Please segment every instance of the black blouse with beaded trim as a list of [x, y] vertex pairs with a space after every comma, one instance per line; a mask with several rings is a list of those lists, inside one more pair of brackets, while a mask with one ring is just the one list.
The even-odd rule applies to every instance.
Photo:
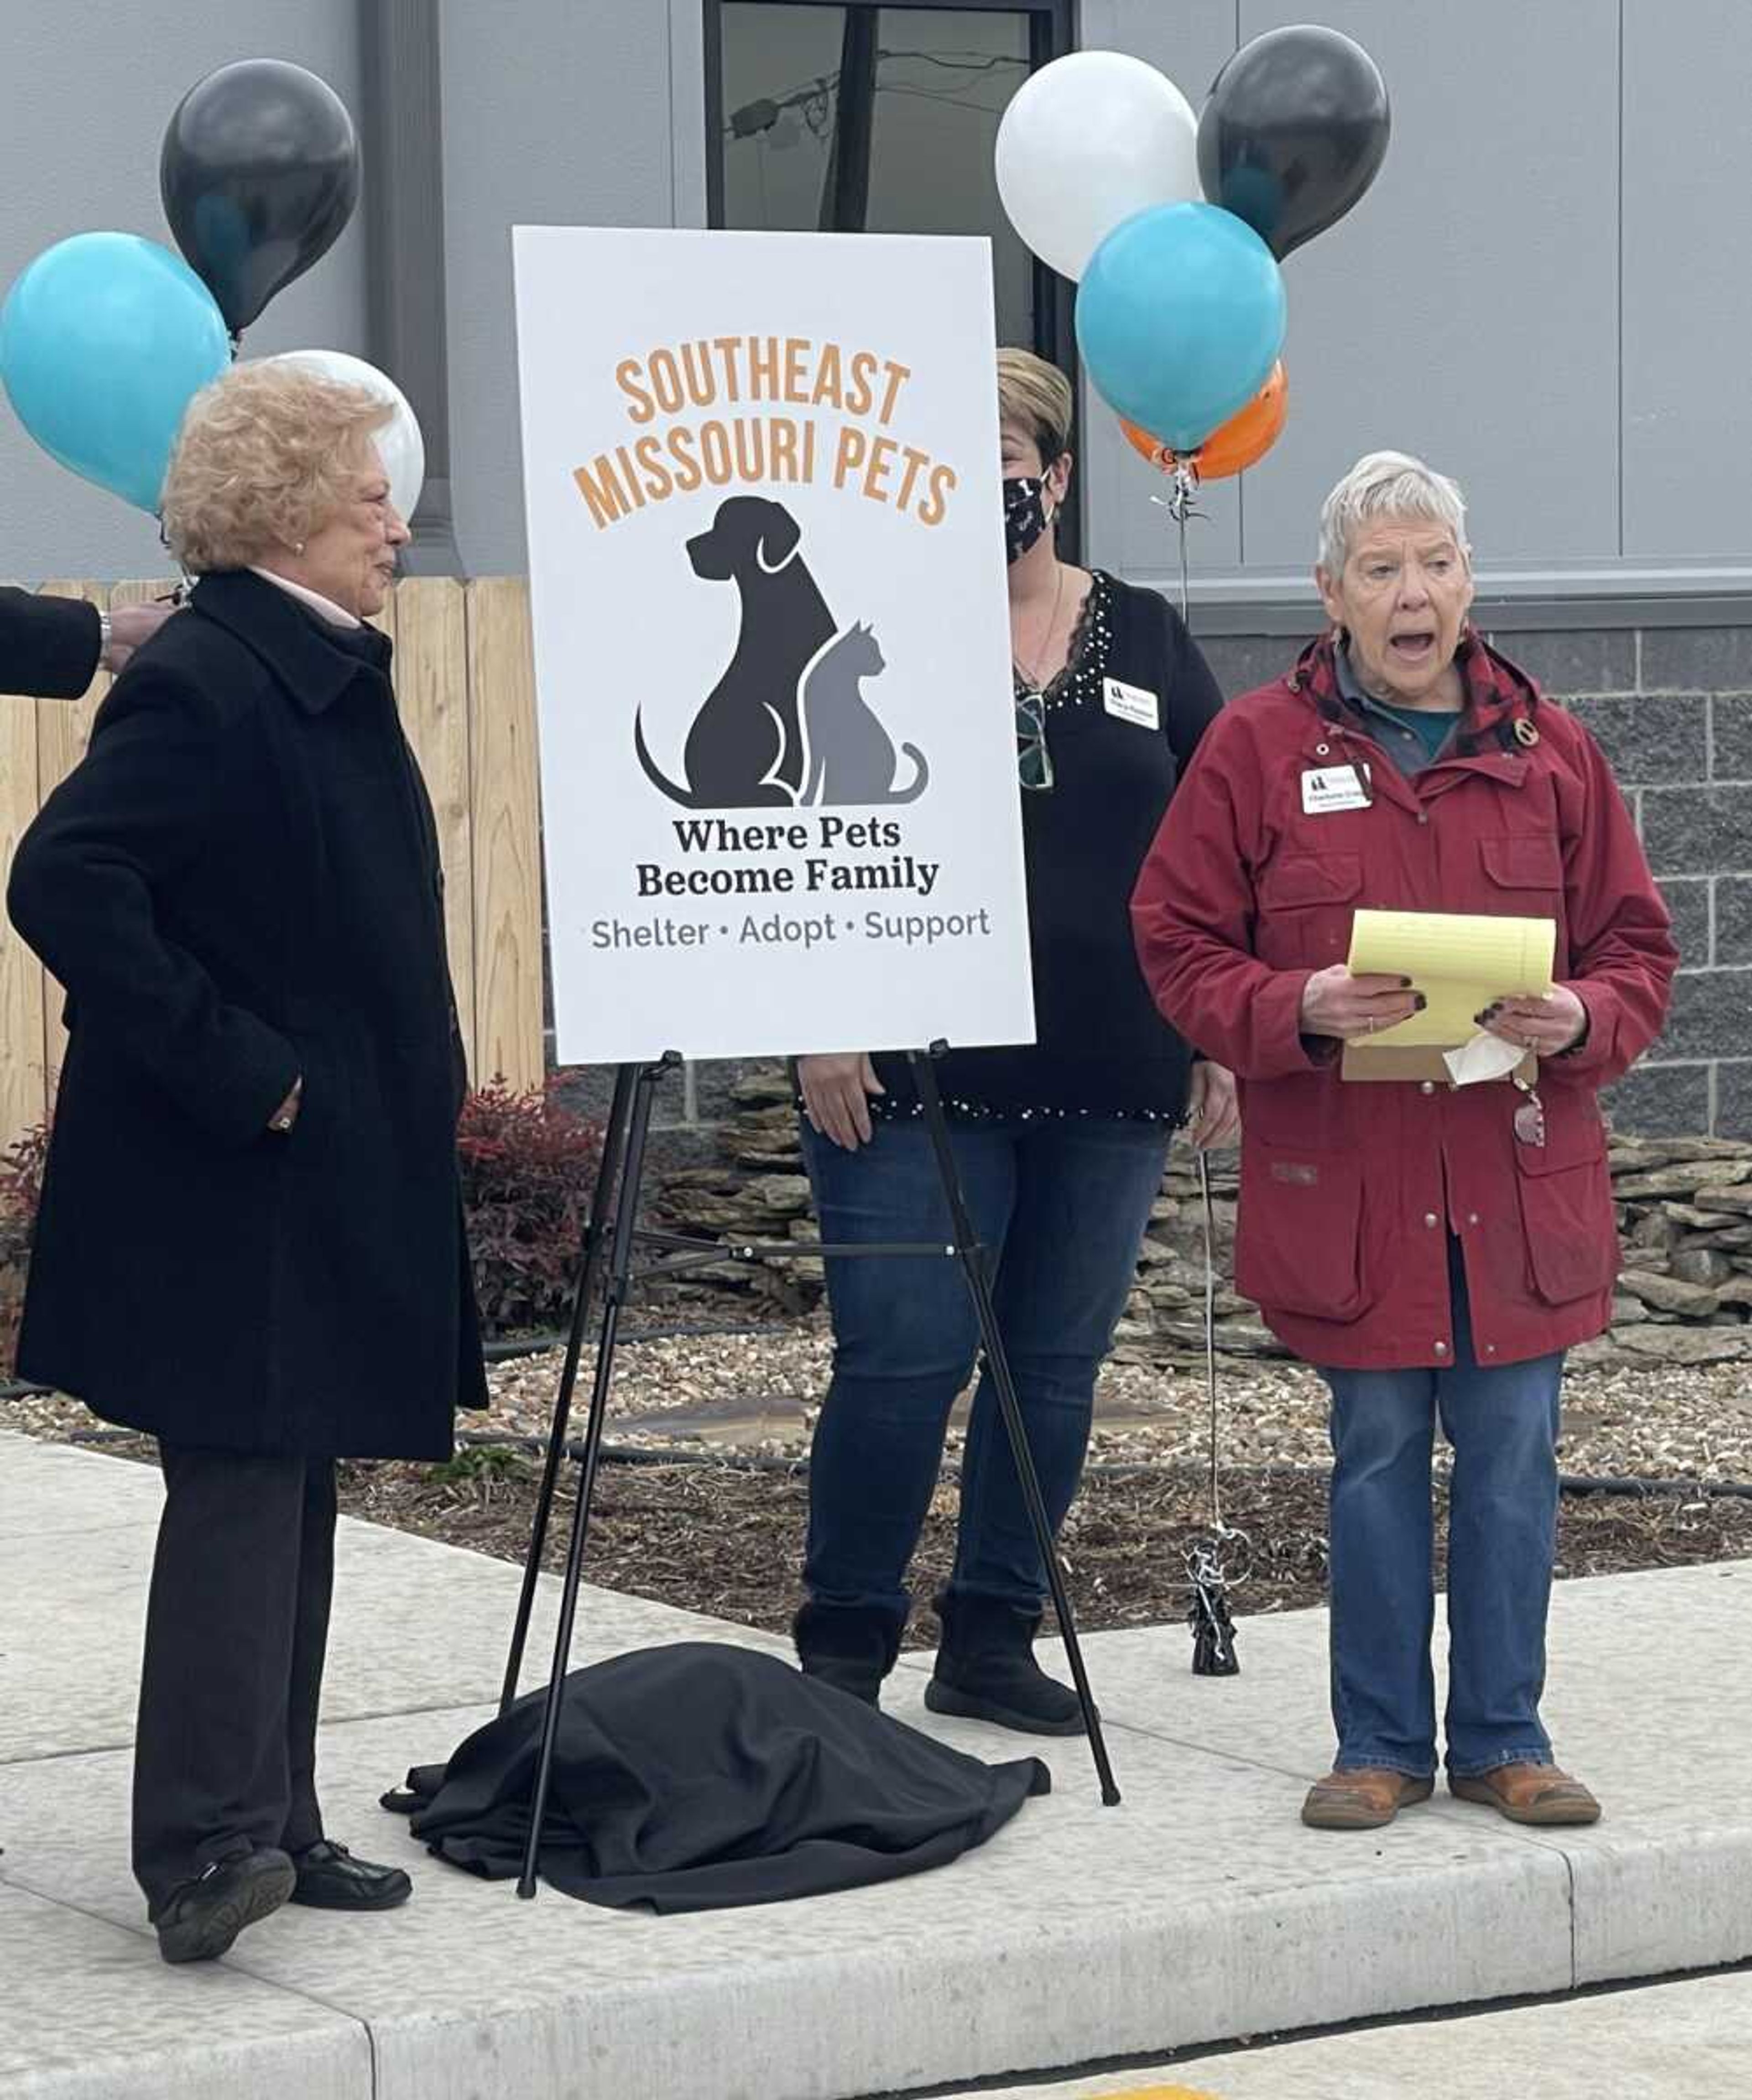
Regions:
[[[1054, 785], [1041, 792], [1021, 788], [1037, 1032], [1035, 1044], [947, 1052], [935, 1068], [947, 1114], [959, 1120], [1018, 1120], [1075, 1115], [1183, 1123], [1191, 1052], [1158, 1014], [1136, 961], [1129, 911], [1132, 889], [1176, 784], [1223, 697], [1179, 615], [1158, 595], [1096, 570], [1064, 668], [1041, 696]], [[872, 1060], [886, 1092], [870, 1104], [877, 1117], [916, 1115], [920, 1106], [905, 1057], [883, 1052]], [[1154, 699], [1158, 726], [1151, 730], [1136, 717], [1150, 711], [1140, 695]], [[1110, 681], [1132, 690], [1113, 695]], [[1017, 695], [1032, 690], [1017, 677]]]

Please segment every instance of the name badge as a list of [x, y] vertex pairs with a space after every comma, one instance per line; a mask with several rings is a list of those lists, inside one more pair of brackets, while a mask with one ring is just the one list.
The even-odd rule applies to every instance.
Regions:
[[1370, 800], [1366, 784], [1370, 775], [1367, 765], [1348, 764], [1304, 771], [1300, 778], [1303, 814], [1313, 814], [1368, 807]]
[[1158, 698], [1156, 693], [1130, 685], [1109, 677], [1103, 682], [1104, 703], [1107, 712], [1119, 719], [1154, 730], [1160, 728]]

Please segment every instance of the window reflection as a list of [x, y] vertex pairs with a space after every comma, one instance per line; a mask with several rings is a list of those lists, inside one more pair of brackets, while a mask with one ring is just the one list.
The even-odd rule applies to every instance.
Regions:
[[778, 0], [724, 0], [721, 8], [723, 224], [744, 229], [987, 234], [992, 238], [999, 339], [1032, 343], [1040, 339], [1031, 260], [1006, 221], [996, 194], [992, 152], [1001, 112], [1030, 70], [1030, 20], [1026, 11], [797, 5]]

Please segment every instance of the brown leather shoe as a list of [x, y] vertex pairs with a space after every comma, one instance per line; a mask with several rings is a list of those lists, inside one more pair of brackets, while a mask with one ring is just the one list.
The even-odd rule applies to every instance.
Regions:
[[1505, 1817], [1520, 1824], [1545, 1826], [1591, 1824], [1600, 1818], [1600, 1804], [1585, 1785], [1553, 1765], [1521, 1762], [1499, 1767], [1472, 1776], [1450, 1776], [1450, 1790], [1455, 1798], [1494, 1807]]
[[1392, 1822], [1401, 1808], [1428, 1800], [1433, 1791], [1433, 1779], [1416, 1777], [1390, 1769], [1357, 1768], [1333, 1771], [1310, 1789], [1301, 1810], [1301, 1820], [1310, 1828], [1326, 1829], [1361, 1829], [1380, 1828]]

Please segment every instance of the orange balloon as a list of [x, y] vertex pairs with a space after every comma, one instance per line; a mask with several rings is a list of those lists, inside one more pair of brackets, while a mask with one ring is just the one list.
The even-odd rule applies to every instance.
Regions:
[[1180, 455], [1137, 426], [1122, 419], [1122, 429], [1134, 450], [1165, 472], [1172, 472], [1183, 463], [1193, 469], [1202, 481], [1233, 476], [1257, 462], [1269, 450], [1284, 428], [1287, 412], [1287, 378], [1283, 364], [1278, 361], [1259, 395], [1194, 451]]

